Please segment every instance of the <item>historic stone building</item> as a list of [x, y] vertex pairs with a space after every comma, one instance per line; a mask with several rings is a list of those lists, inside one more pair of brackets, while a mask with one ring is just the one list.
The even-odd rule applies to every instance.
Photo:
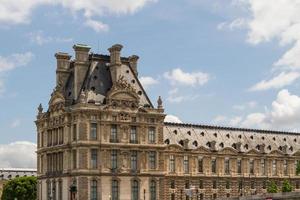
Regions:
[[296, 133], [208, 126], [186, 124], [164, 123], [165, 114], [160, 96], [157, 102], [157, 106], [153, 106], [139, 80], [137, 66], [138, 56], [120, 57], [122, 45], [114, 45], [108, 49], [111, 55], [103, 55], [90, 53], [90, 47], [85, 45], [74, 45], [75, 57], [72, 61], [68, 53], [57, 53], [56, 86], [50, 98], [48, 111], [44, 112], [40, 104], [36, 121], [38, 140], [38, 200], [45, 200], [144, 200], [211, 199], [262, 193], [266, 192], [266, 184], [268, 180], [273, 180], [280, 184], [285, 179], [289, 179], [297, 190], [300, 187], [295, 167], [300, 155], [300, 135]]

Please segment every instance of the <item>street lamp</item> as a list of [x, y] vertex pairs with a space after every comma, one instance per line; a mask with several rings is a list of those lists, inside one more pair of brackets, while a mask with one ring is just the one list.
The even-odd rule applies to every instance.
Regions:
[[77, 191], [77, 187], [74, 181], [72, 184], [73, 185], [71, 185], [69, 190], [71, 195], [71, 200], [75, 200], [76, 195]]

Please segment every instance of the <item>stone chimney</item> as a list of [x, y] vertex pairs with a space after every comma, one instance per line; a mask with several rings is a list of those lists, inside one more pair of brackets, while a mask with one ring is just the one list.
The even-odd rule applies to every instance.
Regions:
[[69, 74], [70, 61], [71, 57], [70, 55], [66, 53], [59, 52], [55, 54], [55, 56], [57, 60], [56, 78], [56, 87], [59, 88], [63, 87], [65, 84]]
[[133, 55], [128, 58], [129, 60], [130, 66], [134, 72], [137, 77], [138, 75], [137, 66], [137, 62], [139, 58], [137, 55]]
[[110, 69], [113, 85], [117, 80], [118, 76], [121, 74], [120, 70], [121, 62], [121, 58], [120, 53], [123, 47], [123, 46], [119, 44], [116, 44], [107, 50], [110, 52]]
[[73, 46], [74, 51], [75, 51], [74, 70], [74, 95], [75, 99], [77, 99], [80, 93], [80, 91], [89, 66], [88, 59], [89, 61], [89, 52], [91, 48], [92, 47], [82, 44], [77, 44]]

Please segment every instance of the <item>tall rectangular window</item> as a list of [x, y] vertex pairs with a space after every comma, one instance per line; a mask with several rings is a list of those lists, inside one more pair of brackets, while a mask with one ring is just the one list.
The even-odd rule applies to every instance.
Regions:
[[237, 162], [237, 173], [240, 174], [242, 173], [241, 170], [242, 172], [241, 168], [242, 169], [241, 163], [242, 165], [241, 160], [242, 159], [238, 159]]
[[184, 169], [184, 173], [189, 173], [189, 160], [188, 156], [184, 156], [184, 162], [183, 160]]
[[112, 195], [111, 193], [112, 199], [110, 200], [119, 200], [119, 184], [117, 180], [112, 180], [112, 190], [111, 188], [112, 193]]
[[75, 150], [72, 151], [73, 161], [73, 169], [76, 169], [77, 167], [77, 151]]
[[152, 169], [156, 169], [156, 152], [155, 151], [151, 151], [150, 153], [149, 151], [149, 168]]
[[73, 134], [73, 141], [76, 141], [77, 139], [77, 124], [73, 124], [73, 132], [72, 130]]
[[288, 174], [288, 165], [287, 160], [284, 160], [284, 175], [287, 176]]
[[230, 174], [230, 162], [229, 158], [225, 158], [224, 164], [225, 166], [225, 174]]
[[175, 159], [174, 155], [170, 155], [169, 160], [169, 165], [170, 163], [169, 168], [170, 172], [174, 173], [175, 171]]
[[131, 151], [131, 170], [136, 171], [137, 169], [137, 151]]
[[97, 140], [97, 123], [91, 123], [90, 126], [90, 139], [93, 140]]
[[63, 195], [63, 187], [62, 180], [59, 180], [58, 185], [58, 200], [63, 200], [63, 197], [62, 199]]
[[150, 127], [148, 131], [148, 139], [149, 143], [153, 144], [154, 142], [155, 144], [155, 127]]
[[91, 152], [91, 168], [93, 169], [97, 169], [97, 164], [98, 156], [98, 152], [97, 151], [99, 150], [95, 149], [92, 149]]
[[213, 180], [212, 185], [213, 185], [213, 189], [217, 189], [217, 181], [215, 180]]
[[136, 126], [132, 126], [130, 130], [130, 143], [136, 144], [137, 142], [137, 130]]
[[211, 171], [212, 173], [216, 173], [216, 158], [212, 158], [211, 163]]
[[111, 125], [111, 131], [110, 138], [110, 142], [115, 143], [119, 142], [118, 141], [117, 130], [117, 125]]
[[274, 160], [272, 162], [272, 175], [275, 176], [277, 175], [277, 162], [278, 161]]
[[203, 158], [202, 157], [198, 157], [198, 171], [199, 173], [203, 173]]
[[266, 164], [265, 159], [261, 159], [261, 175], [265, 175], [266, 173]]
[[97, 200], [98, 198], [97, 189], [97, 185], [98, 185], [96, 180], [92, 180], [91, 185], [91, 191], [90, 189], [91, 193], [91, 197], [90, 195], [91, 199], [92, 200]]
[[252, 174], [253, 176], [254, 172], [254, 160], [251, 159], [249, 162], [250, 167], [249, 165], [250, 174]]
[[117, 159], [117, 150], [113, 149], [112, 151], [111, 149], [111, 169], [115, 170], [116, 169], [118, 168]]

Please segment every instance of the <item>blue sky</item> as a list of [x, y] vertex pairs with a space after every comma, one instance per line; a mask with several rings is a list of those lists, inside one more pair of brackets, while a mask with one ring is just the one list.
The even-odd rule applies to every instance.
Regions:
[[36, 137], [34, 121], [38, 104], [42, 103], [47, 108], [49, 96], [54, 87], [56, 62], [54, 56], [55, 52], [62, 51], [73, 54], [72, 44], [83, 43], [92, 46], [92, 52], [107, 54], [107, 48], [116, 43], [123, 44], [122, 56], [137, 54], [140, 58], [138, 66], [139, 74], [153, 103], [156, 104], [157, 96], [162, 95], [166, 113], [172, 115], [168, 120], [180, 120], [184, 122], [255, 128], [287, 130], [298, 130], [300, 126], [300, 88], [299, 84], [300, 52], [300, 23], [299, 6], [295, 0], [279, 0], [275, 6], [271, 1], [247, 0], [124, 0], [73, 1], [67, 0], [57, 1], [42, 0], [38, 1], [28, 0], [21, 4], [15, 0], [0, 3], [0, 10], [5, 11], [0, 14], [1, 47], [0, 52], [0, 128], [1, 139], [0, 152], [16, 141], [26, 141], [30, 144], [36, 142]]

